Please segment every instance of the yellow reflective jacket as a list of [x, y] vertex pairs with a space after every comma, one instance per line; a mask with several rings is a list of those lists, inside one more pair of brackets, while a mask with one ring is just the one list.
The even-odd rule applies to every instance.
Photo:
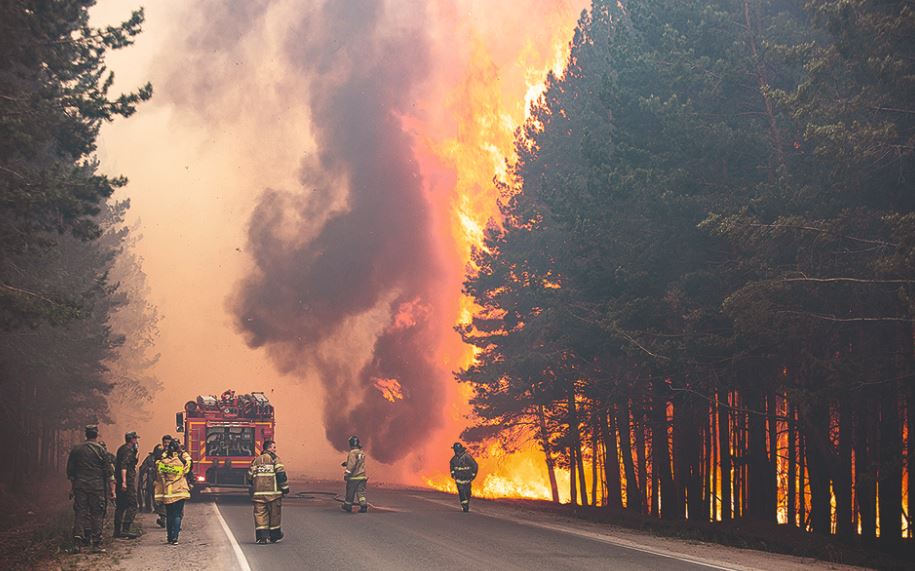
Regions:
[[247, 475], [247, 482], [252, 493], [253, 502], [269, 502], [279, 498], [289, 490], [285, 468], [279, 457], [268, 452], [263, 452], [250, 465]]
[[366, 480], [367, 478], [365, 467], [365, 454], [361, 446], [350, 450], [347, 457], [344, 474], [344, 479], [349, 480]]
[[164, 454], [156, 461], [156, 480], [154, 488], [155, 502], [170, 504], [190, 497], [190, 490], [185, 476], [190, 469], [190, 462], [183, 462], [181, 457]]

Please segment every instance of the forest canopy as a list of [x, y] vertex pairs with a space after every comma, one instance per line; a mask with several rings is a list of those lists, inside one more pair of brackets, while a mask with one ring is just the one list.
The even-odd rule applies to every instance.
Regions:
[[594, 1], [578, 22], [564, 74], [552, 77], [517, 140], [518, 157], [502, 190], [502, 222], [492, 224], [464, 285], [481, 310], [459, 333], [481, 351], [475, 363], [456, 376], [473, 387], [477, 424], [464, 434], [471, 439], [526, 427], [544, 447], [556, 501], [556, 465], [571, 470], [571, 502], [695, 521], [746, 519], [848, 537], [858, 534], [891, 543], [911, 534], [912, 497], [907, 492], [915, 391], [913, 336], [915, 268], [915, 8], [907, 1], [672, 0]]

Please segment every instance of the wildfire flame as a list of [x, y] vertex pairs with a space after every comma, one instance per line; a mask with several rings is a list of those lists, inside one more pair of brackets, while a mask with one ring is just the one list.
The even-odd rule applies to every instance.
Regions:
[[403, 400], [404, 396], [402, 388], [398, 380], [393, 378], [381, 378], [375, 377], [373, 380], [373, 385], [387, 401], [393, 403], [399, 400]]
[[[498, 182], [508, 182], [508, 165], [515, 160], [516, 131], [530, 115], [530, 106], [544, 93], [547, 74], [561, 75], [569, 50], [569, 41], [578, 15], [585, 3], [563, 2], [556, 5], [541, 27], [552, 30], [537, 41], [529, 38], [508, 54], [496, 38], [487, 38], [486, 33], [474, 29], [470, 34], [471, 51], [465, 73], [449, 96], [451, 116], [456, 122], [456, 135], [443, 140], [433, 132], [420, 132], [418, 139], [425, 143], [424, 155], [432, 160], [423, 164], [424, 175], [433, 180], [443, 170], [452, 175], [448, 213], [453, 247], [463, 268], [473, 269], [472, 252], [484, 248], [484, 232], [488, 225], [500, 223]], [[480, 468], [474, 494], [488, 498], [505, 497], [552, 499], [543, 450], [530, 439], [508, 452], [498, 441], [485, 442], [474, 451]], [[470, 414], [467, 403], [472, 395], [470, 387], [460, 386], [457, 392], [461, 404], [453, 406], [451, 431], [458, 435], [466, 425]], [[459, 324], [468, 324], [479, 309], [468, 296], [458, 298], [454, 320]], [[437, 472], [421, 476], [425, 484], [436, 489], [456, 493], [454, 482], [447, 473]], [[453, 370], [471, 365], [478, 353], [477, 348], [461, 344], [457, 351], [460, 359], [448, 363]], [[567, 471], [556, 469], [556, 477], [562, 499], [567, 499], [569, 476]], [[560, 287], [557, 281], [547, 287]]]

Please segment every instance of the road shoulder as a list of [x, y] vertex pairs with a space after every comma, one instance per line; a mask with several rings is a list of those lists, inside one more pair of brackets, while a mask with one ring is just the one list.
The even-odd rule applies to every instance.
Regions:
[[87, 569], [109, 571], [175, 571], [177, 562], [181, 571], [213, 569], [226, 570], [235, 570], [239, 568], [230, 541], [215, 515], [215, 505], [210, 502], [188, 502], [185, 506], [184, 517], [178, 546], [167, 545], [165, 529], [156, 525], [156, 514], [138, 513], [137, 523], [144, 533], [136, 540], [115, 540], [108, 547], [108, 553], [101, 555], [71, 555], [61, 568], [77, 570]]
[[[475, 499], [473, 511], [481, 515], [511, 521], [518, 524], [548, 529], [678, 560], [706, 565], [710, 567], [740, 571], [752, 571], [778, 569], [782, 571], [860, 571], [867, 568], [846, 565], [809, 558], [739, 548], [706, 542], [657, 536], [644, 532], [611, 525], [585, 521], [534, 509], [527, 509], [489, 500]], [[432, 502], [457, 507], [455, 500], [445, 495], [422, 493], [415, 496]]]

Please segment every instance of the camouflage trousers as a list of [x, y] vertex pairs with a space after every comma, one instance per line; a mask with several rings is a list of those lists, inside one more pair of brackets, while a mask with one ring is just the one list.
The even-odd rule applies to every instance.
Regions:
[[128, 485], [128, 489], [124, 491], [118, 488], [116, 496], [116, 505], [114, 517], [114, 535], [117, 536], [124, 532], [129, 532], [138, 510], [138, 505], [136, 491], [136, 487], [132, 485]]
[[107, 497], [104, 491], [89, 491], [81, 489], [74, 489], [74, 509], [75, 515], [73, 537], [78, 543], [89, 544], [90, 541], [97, 546], [102, 540], [102, 530], [107, 508]]
[[367, 506], [366, 493], [366, 488], [367, 480], [363, 479], [351, 479], [346, 481], [346, 489], [345, 500], [343, 506], [344, 509], [350, 509], [355, 502], [358, 502], [361, 508]]

